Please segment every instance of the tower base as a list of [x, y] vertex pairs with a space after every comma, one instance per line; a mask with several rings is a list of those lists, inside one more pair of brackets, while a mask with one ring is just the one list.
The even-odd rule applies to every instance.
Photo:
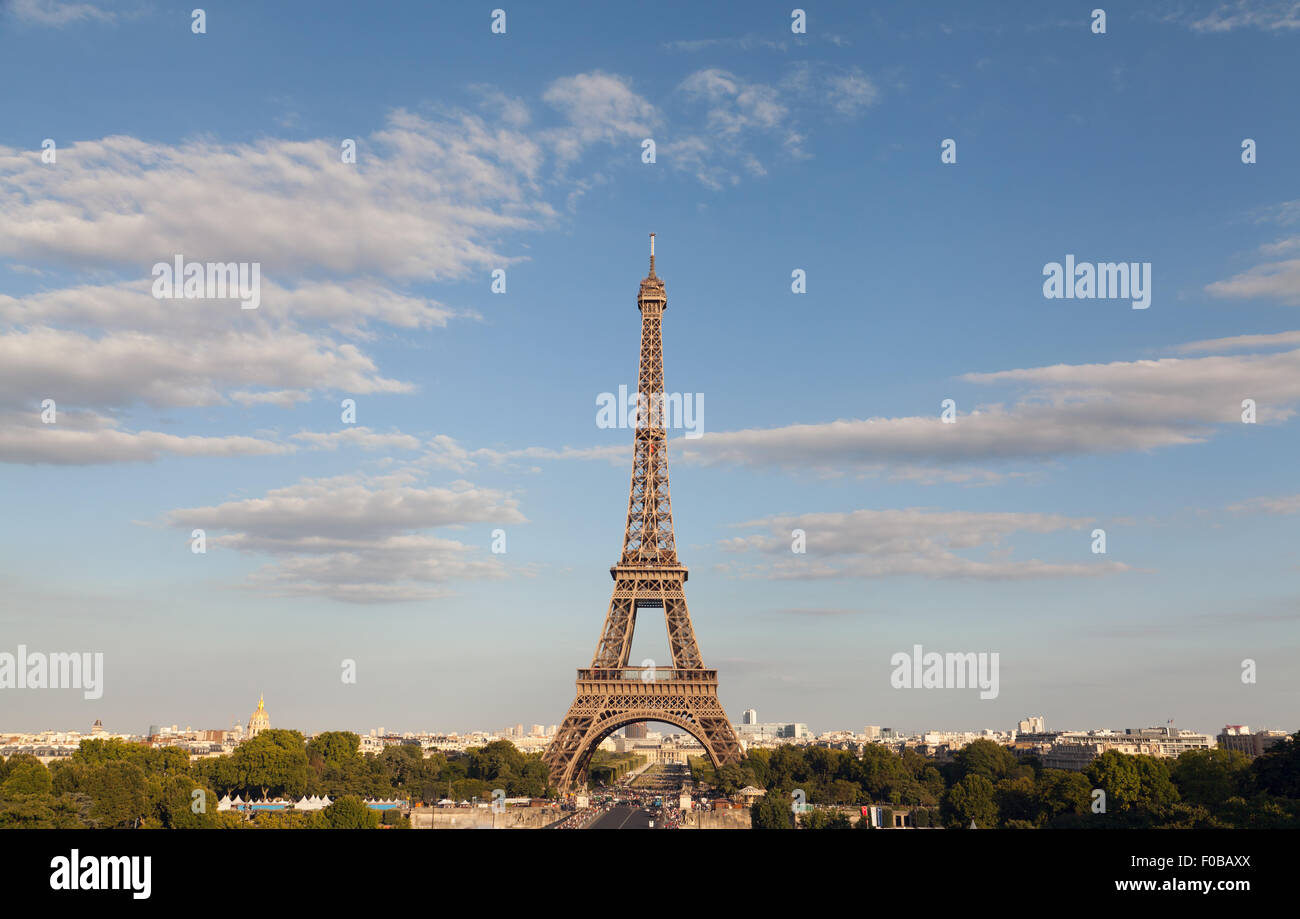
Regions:
[[613, 732], [629, 724], [647, 721], [660, 721], [680, 727], [700, 742], [715, 767], [739, 761], [742, 755], [737, 737], [717, 696], [717, 672], [712, 670], [679, 670], [671, 668], [632, 668], [619, 670], [578, 670], [576, 698], [543, 758], [550, 768], [550, 783], [563, 792], [585, 782], [590, 760], [598, 745]]

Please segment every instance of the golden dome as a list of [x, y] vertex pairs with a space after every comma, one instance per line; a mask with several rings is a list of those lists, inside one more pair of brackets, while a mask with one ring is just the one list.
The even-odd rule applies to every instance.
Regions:
[[270, 723], [269, 716], [265, 709], [264, 701], [264, 697], [260, 696], [257, 708], [250, 718], [248, 728], [248, 733], [250, 738], [255, 736], [262, 731], [270, 728]]

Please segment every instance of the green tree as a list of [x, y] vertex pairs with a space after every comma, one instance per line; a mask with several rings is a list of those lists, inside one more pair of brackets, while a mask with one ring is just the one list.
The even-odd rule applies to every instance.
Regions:
[[860, 783], [867, 799], [874, 801], [891, 800], [891, 791], [906, 782], [910, 777], [902, 759], [887, 747], [879, 744], [865, 744], [860, 761]]
[[1178, 791], [1171, 781], [1169, 768], [1165, 760], [1147, 755], [1139, 755], [1135, 757], [1139, 779], [1139, 807], [1147, 814], [1159, 818], [1168, 814], [1179, 800]]
[[1032, 778], [1025, 776], [1000, 780], [995, 786], [995, 800], [998, 812], [1005, 825], [1009, 826], [1013, 821], [1020, 825], [1034, 826], [1039, 818], [1039, 809], [1035, 783]]
[[946, 792], [941, 802], [941, 813], [944, 824], [950, 828], [968, 828], [973, 819], [977, 827], [986, 829], [996, 827], [998, 814], [993, 783], [983, 775], [973, 774], [964, 777]]
[[303, 736], [297, 730], [269, 729], [240, 744], [232, 756], [236, 783], [239, 789], [250, 794], [254, 791], [260, 791], [262, 798], [284, 795], [298, 797], [305, 793], [310, 779], [310, 773]]
[[783, 745], [772, 751], [769, 762], [770, 777], [768, 787], [795, 788], [809, 785], [812, 775], [804, 758], [803, 750], [790, 745]]
[[365, 829], [374, 828], [379, 825], [379, 816], [377, 812], [367, 807], [361, 799], [354, 796], [343, 796], [336, 800], [319, 812], [319, 825], [324, 828], [333, 829]]
[[48, 795], [51, 790], [51, 778], [49, 770], [38, 760], [27, 762], [20, 762], [13, 766], [1, 787], [6, 795]]
[[727, 796], [733, 795], [741, 789], [752, 783], [752, 776], [740, 763], [729, 763], [717, 770], [717, 786], [722, 793]]
[[146, 778], [143, 769], [134, 763], [118, 760], [109, 760], [85, 769], [80, 782], [80, 791], [88, 795], [91, 801], [88, 817], [92, 826], [103, 828], [137, 828], [151, 811], [146, 795]]
[[[193, 829], [214, 828], [218, 826], [216, 816], [219, 799], [215, 792], [190, 776], [169, 775], [150, 777], [149, 795], [153, 817], [159, 827], [173, 829]], [[202, 793], [196, 796], [195, 791]]]
[[751, 806], [751, 828], [756, 829], [795, 829], [794, 817], [789, 797], [778, 791], [770, 791]]
[[1092, 785], [1087, 776], [1081, 773], [1055, 769], [1043, 769], [1039, 775], [1036, 784], [1036, 806], [1041, 819], [1048, 823], [1066, 815], [1075, 816], [1088, 814], [1090, 810]]
[[1261, 789], [1276, 796], [1291, 799], [1300, 799], [1300, 731], [1290, 737], [1282, 739], [1268, 750], [1254, 760], [1253, 767], [1257, 782]]
[[1239, 751], [1217, 748], [1208, 750], [1193, 750], [1182, 753], [1175, 761], [1171, 769], [1171, 777], [1182, 799], [1192, 804], [1214, 807], [1221, 805], [1230, 798], [1249, 790], [1252, 778], [1250, 759]]
[[848, 816], [839, 812], [822, 809], [813, 809], [802, 814], [799, 821], [799, 827], [803, 829], [852, 829], [852, 824]]
[[1019, 765], [1014, 756], [1007, 748], [989, 739], [982, 738], [972, 742], [954, 754], [953, 760], [958, 776], [979, 775], [993, 783], [1017, 774]]
[[307, 742], [306, 751], [309, 760], [319, 759], [326, 764], [342, 765], [351, 761], [359, 759], [360, 737], [353, 732], [329, 731], [317, 735]]
[[1141, 788], [1141, 779], [1134, 756], [1109, 749], [1092, 761], [1084, 772], [1095, 787], [1100, 788], [1106, 793], [1107, 812], [1124, 812], [1132, 809], [1140, 804]]
[[468, 777], [490, 782], [522, 772], [525, 760], [523, 753], [508, 740], [500, 740], [490, 743], [482, 748], [471, 748], [468, 752], [470, 759]]
[[275, 829], [284, 830], [322, 828], [326, 828], [314, 813], [285, 810], [281, 811], [264, 811], [256, 814], [251, 825], [257, 829]]

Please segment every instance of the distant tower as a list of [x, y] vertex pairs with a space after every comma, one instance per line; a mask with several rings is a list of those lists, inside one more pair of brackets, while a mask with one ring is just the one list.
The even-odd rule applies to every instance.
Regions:
[[625, 738], [633, 739], [646, 739], [648, 736], [648, 725], [644, 722], [627, 725], [624, 731]]
[[757, 724], [758, 722], [756, 710], [752, 709], [745, 710], [742, 717], [742, 723], [747, 725], [752, 724]]
[[262, 731], [270, 729], [271, 726], [268, 713], [266, 712], [264, 704], [264, 697], [260, 696], [257, 708], [250, 718], [248, 726], [248, 735], [249, 739], [256, 736]]
[[91, 732], [93, 734], [105, 733], [105, 729], [100, 719], [96, 719], [92, 727]]

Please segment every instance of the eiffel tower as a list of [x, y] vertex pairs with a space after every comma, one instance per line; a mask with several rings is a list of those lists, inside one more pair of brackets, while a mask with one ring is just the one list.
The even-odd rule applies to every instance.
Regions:
[[[651, 233], [649, 275], [639, 283], [638, 305], [642, 318], [639, 381], [640, 404], [637, 418], [628, 514], [621, 558], [610, 570], [615, 585], [603, 629], [590, 668], [577, 670], [576, 697], [545, 755], [551, 784], [563, 792], [585, 781], [590, 758], [601, 741], [625, 725], [648, 721], [668, 722], [681, 728], [700, 741], [715, 767], [740, 760], [742, 750], [717, 694], [717, 670], [705, 670], [683, 593], [689, 571], [678, 561], [672, 523], [667, 462], [661, 328], [666, 299], [664, 282], [655, 273], [654, 237]], [[628, 667], [638, 609], [660, 608], [664, 611], [672, 658], [672, 667]]]

